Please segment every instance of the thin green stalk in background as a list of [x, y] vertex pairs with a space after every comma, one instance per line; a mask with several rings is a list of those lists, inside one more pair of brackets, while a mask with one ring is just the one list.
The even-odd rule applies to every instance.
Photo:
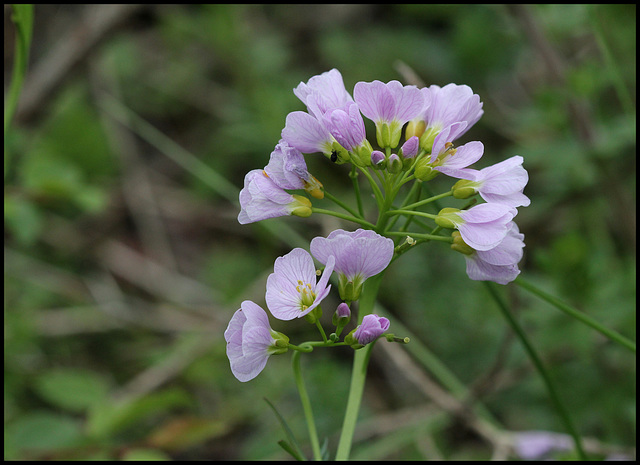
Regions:
[[636, 353], [636, 344], [618, 333], [610, 329], [605, 327], [587, 315], [573, 308], [559, 299], [543, 291], [532, 284], [519, 277], [513, 282], [516, 284], [540, 298], [544, 300], [570, 316], [586, 324], [599, 332], [611, 340]]
[[321, 452], [314, 418], [310, 400], [303, 381], [300, 365], [300, 351], [294, 351], [292, 358], [292, 362], [295, 381], [298, 389], [309, 433], [313, 454], [315, 460], [322, 460], [322, 456]]
[[582, 442], [564, 405], [560, 399], [549, 374], [545, 368], [535, 350], [529, 341], [525, 333], [511, 313], [505, 303], [495, 289], [493, 283], [486, 281], [483, 282], [505, 318], [522, 344], [529, 357], [545, 383], [549, 396], [567, 431], [572, 437], [580, 460], [588, 460], [582, 445]]
[[590, 21], [592, 26], [598, 47], [604, 58], [608, 71], [610, 72], [615, 90], [621, 105], [628, 116], [635, 118], [634, 100], [631, 95], [625, 83], [621, 73], [620, 68], [615, 60], [605, 37], [603, 27], [601, 23], [602, 17], [598, 10], [600, 5], [590, 5], [589, 14]]
[[12, 19], [16, 27], [15, 55], [11, 83], [5, 99], [4, 124], [5, 162], [5, 176], [6, 176], [8, 164], [8, 156], [6, 148], [7, 134], [16, 109], [26, 73], [27, 71], [30, 47], [33, 29], [33, 4], [11, 4], [13, 12]]
[[[350, 387], [344, 419], [335, 459], [338, 460], [348, 460], [350, 453], [365, 384], [368, 364], [374, 343], [370, 343], [364, 347], [355, 351], [354, 355], [353, 368]], [[362, 322], [363, 317], [368, 314], [372, 313], [375, 303], [377, 297], [377, 293], [384, 273], [380, 274], [368, 279], [364, 286], [362, 294], [359, 300], [358, 323]]]

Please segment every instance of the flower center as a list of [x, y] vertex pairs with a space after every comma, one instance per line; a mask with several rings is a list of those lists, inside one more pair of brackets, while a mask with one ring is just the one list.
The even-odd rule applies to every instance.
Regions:
[[312, 284], [304, 283], [300, 280], [298, 280], [298, 286], [296, 286], [296, 290], [300, 293], [300, 298], [301, 310], [304, 311], [315, 302], [316, 295], [311, 285]]
[[436, 166], [442, 165], [448, 158], [453, 157], [456, 153], [457, 150], [451, 142], [446, 142], [444, 151], [443, 151], [438, 155], [437, 160], [434, 164]]

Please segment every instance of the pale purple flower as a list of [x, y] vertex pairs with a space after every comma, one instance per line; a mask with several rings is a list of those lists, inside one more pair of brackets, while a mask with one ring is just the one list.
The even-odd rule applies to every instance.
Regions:
[[550, 453], [554, 451], [568, 451], [573, 449], [573, 442], [570, 436], [565, 434], [542, 431], [527, 431], [514, 434], [514, 450], [519, 457], [525, 460], [539, 460], [544, 458]]
[[465, 173], [466, 168], [477, 161], [482, 157], [484, 151], [484, 147], [482, 143], [478, 141], [473, 141], [456, 148], [451, 143], [453, 136], [464, 123], [454, 123], [441, 131], [435, 138], [433, 145], [430, 159], [433, 169], [452, 177], [461, 178]]
[[327, 110], [322, 116], [322, 121], [331, 134], [340, 145], [349, 151], [353, 151], [362, 145], [366, 138], [366, 132], [364, 122], [357, 105], [353, 102], [349, 102], [344, 107]]
[[458, 185], [463, 188], [471, 188], [481, 196], [485, 201], [495, 203], [501, 203], [513, 207], [528, 206], [530, 203], [530, 199], [522, 193], [528, 181], [528, 172], [522, 167], [523, 159], [521, 156], [515, 156], [496, 164], [488, 167], [479, 171], [471, 169], [460, 170], [455, 177], [460, 177], [468, 182], [462, 182]]
[[310, 244], [310, 250], [314, 257], [322, 263], [327, 264], [331, 256], [335, 257], [335, 265], [334, 270], [339, 274], [339, 291], [344, 300], [357, 300], [362, 286], [366, 279], [380, 273], [389, 265], [394, 253], [394, 241], [369, 230], [360, 229], [350, 232], [339, 229], [332, 232], [326, 237], [315, 237]]
[[336, 68], [313, 77], [306, 83], [301, 82], [293, 91], [296, 96], [307, 106], [309, 112], [318, 119], [320, 120], [327, 111], [339, 108], [344, 108], [347, 103], [353, 102], [353, 98], [346, 90], [341, 73]]
[[308, 172], [306, 163], [303, 154], [297, 149], [290, 146], [285, 140], [281, 140], [276, 146], [270, 157], [270, 161], [264, 170], [271, 180], [280, 188], [293, 190], [300, 189], [304, 189], [313, 196], [320, 199], [324, 197], [321, 183], [313, 176]]
[[468, 210], [460, 210], [453, 208], [445, 208], [440, 211], [435, 222], [442, 227], [458, 229], [465, 243], [477, 251], [486, 251], [494, 248], [503, 240], [511, 228], [510, 223], [517, 213], [516, 209], [502, 204], [484, 203], [473, 207]]
[[321, 152], [329, 156], [333, 149], [333, 143], [337, 141], [345, 149], [350, 150], [361, 145], [366, 136], [363, 119], [356, 106], [352, 106], [354, 100], [345, 88], [342, 76], [338, 70], [333, 69], [313, 77], [306, 83], [301, 82], [294, 90], [294, 94], [307, 106], [308, 113], [300, 112], [294, 112], [287, 116], [286, 126], [282, 133], [282, 137], [291, 145], [306, 153]]
[[358, 82], [354, 88], [354, 99], [358, 105], [363, 115], [375, 123], [378, 142], [381, 147], [387, 146], [394, 148], [398, 145], [403, 125], [423, 112], [425, 104], [425, 98], [418, 87], [412, 86], [403, 86], [400, 82], [395, 80], [385, 83], [376, 80], [372, 82]]
[[267, 278], [266, 302], [269, 309], [276, 318], [283, 320], [289, 320], [302, 317], [314, 310], [329, 293], [331, 286], [328, 281], [334, 267], [334, 261], [333, 257], [328, 257], [325, 268], [320, 280], [316, 283], [316, 272], [312, 256], [302, 248], [296, 248], [287, 254], [276, 259], [274, 266], [274, 272]]
[[[241, 308], [234, 313], [224, 334], [225, 339], [227, 343], [226, 352], [229, 359], [232, 372], [239, 381], [246, 382], [256, 377], [264, 368], [270, 355], [276, 353], [284, 351], [283, 347], [277, 347], [276, 333], [271, 329], [266, 312], [258, 305], [251, 301], [242, 301]], [[287, 336], [279, 335], [281, 339]]]
[[480, 118], [484, 112], [482, 108], [483, 104], [478, 95], [473, 93], [472, 89], [465, 85], [458, 85], [451, 83], [442, 87], [435, 85], [420, 90], [425, 96], [425, 100], [428, 104], [419, 119], [426, 124], [426, 132], [436, 134], [452, 124], [462, 122], [466, 124], [456, 126], [455, 131], [451, 132], [447, 141], [452, 142], [461, 136], [473, 126]]
[[326, 155], [331, 154], [335, 140], [330, 131], [315, 117], [303, 111], [295, 111], [288, 114], [286, 118], [285, 127], [281, 133], [282, 138], [291, 146], [294, 147], [304, 153], [311, 153], [320, 152]]
[[470, 279], [480, 281], [491, 281], [505, 285], [514, 280], [520, 273], [518, 265], [523, 256], [524, 240], [524, 234], [520, 233], [516, 223], [512, 222], [508, 226], [509, 230], [504, 239], [494, 248], [484, 251], [478, 250], [469, 255], [464, 255], [466, 263], [466, 272]]
[[285, 140], [280, 140], [271, 154], [269, 164], [263, 169], [271, 180], [278, 186], [284, 189], [303, 189], [306, 181], [311, 178], [303, 155], [298, 149], [291, 147]]
[[362, 323], [358, 326], [353, 334], [353, 336], [358, 343], [362, 345], [365, 345], [375, 340], [390, 328], [390, 323], [388, 319], [374, 314], [368, 314], [363, 317]]
[[272, 218], [291, 215], [304, 216], [311, 215], [311, 203], [306, 197], [290, 194], [275, 184], [263, 170], [255, 169], [246, 174], [244, 181], [244, 186], [239, 195], [241, 210], [238, 216], [239, 224], [245, 224]]
[[364, 115], [375, 123], [385, 123], [390, 124], [395, 121], [402, 125], [420, 114], [424, 107], [424, 97], [419, 89], [414, 86], [403, 86], [400, 82], [395, 80], [385, 83], [376, 80], [372, 82], [358, 82], [354, 88], [354, 99]]

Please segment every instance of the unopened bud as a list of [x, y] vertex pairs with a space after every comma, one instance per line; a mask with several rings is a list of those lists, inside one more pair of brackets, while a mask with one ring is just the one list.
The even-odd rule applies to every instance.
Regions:
[[294, 201], [289, 205], [291, 209], [291, 214], [296, 216], [303, 217], [309, 217], [312, 213], [312, 206], [310, 201], [307, 197], [295, 194], [293, 194]]
[[406, 159], [409, 158], [415, 158], [420, 148], [419, 139], [416, 135], [406, 140], [406, 142], [401, 146], [400, 152], [401, 156]]
[[402, 170], [403, 166], [402, 159], [401, 161], [397, 154], [391, 154], [388, 160], [387, 165], [387, 170], [391, 173], [398, 173]]
[[349, 322], [351, 318], [351, 312], [348, 305], [344, 303], [339, 304], [333, 316], [332, 321], [336, 328], [335, 335], [339, 336], [343, 329]]
[[478, 184], [473, 181], [462, 179], [456, 182], [452, 188], [453, 193], [453, 197], [459, 199], [465, 199], [474, 195], [478, 192], [476, 188]]
[[374, 150], [371, 154], [371, 161], [374, 168], [380, 169], [384, 169], [386, 166], [386, 159], [384, 153], [378, 150]]
[[346, 303], [342, 302], [338, 306], [335, 313], [334, 314], [334, 324], [336, 324], [336, 321], [340, 319], [344, 320], [345, 319], [349, 320], [351, 316], [351, 312], [349, 307]]
[[453, 242], [451, 245], [452, 249], [465, 255], [473, 255], [475, 252], [475, 250], [464, 242], [459, 231], [453, 231], [452, 234]]
[[448, 208], [444, 208], [440, 211], [435, 219], [436, 224], [441, 227], [451, 229], [456, 229], [456, 224], [460, 222], [459, 209], [447, 207]]
[[362, 167], [366, 167], [371, 166], [372, 162], [372, 154], [373, 150], [370, 143], [365, 139], [360, 146], [356, 147], [352, 150], [351, 161], [358, 166]]

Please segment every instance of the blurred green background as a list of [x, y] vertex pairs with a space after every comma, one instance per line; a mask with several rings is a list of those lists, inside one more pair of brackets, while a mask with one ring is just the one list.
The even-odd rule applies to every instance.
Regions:
[[[305, 109], [291, 91], [299, 82], [332, 68], [340, 69], [349, 92], [358, 81], [399, 79], [407, 84], [467, 84], [482, 97], [485, 115], [463, 138], [485, 143], [481, 167], [521, 154], [531, 179], [525, 191], [532, 201], [516, 218], [527, 241], [521, 276], [635, 341], [636, 261], [636, 5], [373, 5], [37, 5], [29, 70], [13, 126], [5, 142], [4, 356], [5, 460], [160, 460], [289, 459], [277, 443], [285, 434], [263, 397], [275, 404], [307, 451], [306, 427], [290, 369], [290, 354], [270, 358], [265, 372], [249, 383], [238, 383], [229, 370], [222, 331], [243, 299], [264, 305], [264, 287], [276, 257], [338, 227], [356, 229], [331, 217], [283, 218], [245, 226], [237, 224], [237, 195], [247, 171], [265, 166], [289, 112]], [[467, 279], [462, 256], [435, 242], [414, 249], [392, 265], [382, 286], [380, 307], [392, 317], [392, 330], [410, 328], [415, 347], [427, 348], [469, 390], [461, 405], [484, 405], [504, 433], [527, 430], [564, 431], [540, 379], [482, 284]], [[515, 285], [500, 288], [548, 368], [579, 431], [597, 458], [614, 452], [635, 456], [635, 356]], [[512, 453], [496, 450], [465, 416], [440, 406], [438, 385], [420, 382], [432, 373], [409, 348], [380, 342], [374, 350], [353, 455], [363, 460], [486, 459]], [[302, 359], [321, 435], [334, 451], [346, 401], [351, 361], [349, 350], [318, 350]], [[309, 169], [333, 193], [352, 201], [348, 172], [319, 155], [306, 157]], [[14, 33], [10, 7], [5, 5], [5, 93], [13, 65]], [[305, 323], [270, 320], [296, 344], [316, 335]], [[333, 295], [324, 307], [327, 317], [338, 302]], [[326, 199], [316, 206], [332, 208]]]

